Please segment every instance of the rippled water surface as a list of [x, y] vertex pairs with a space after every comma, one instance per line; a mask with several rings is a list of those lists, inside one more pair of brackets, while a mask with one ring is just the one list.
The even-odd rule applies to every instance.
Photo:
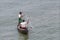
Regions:
[[[0, 0], [0, 40], [60, 40], [60, 33], [59, 35], [60, 29], [60, 24], [59, 26], [60, 22], [60, 0]], [[25, 13], [25, 16], [30, 16], [29, 20], [30, 18], [30, 22], [29, 26], [33, 26], [32, 27], [32, 29], [29, 27], [29, 34], [27, 35], [22, 34], [18, 32], [17, 28], [18, 18], [18, 14], [20, 10], [21, 11], [22, 11], [24, 15]]]

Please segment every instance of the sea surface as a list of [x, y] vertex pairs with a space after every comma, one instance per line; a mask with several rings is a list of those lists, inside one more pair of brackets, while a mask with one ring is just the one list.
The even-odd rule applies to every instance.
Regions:
[[[0, 40], [60, 40], [60, 0], [0, 0]], [[26, 18], [30, 20], [30, 24], [29, 22], [28, 27], [29, 32], [28, 35], [26, 35], [19, 33], [17, 29], [18, 19], [18, 14], [21, 10], [22, 12]], [[32, 28], [30, 28], [31, 25]]]

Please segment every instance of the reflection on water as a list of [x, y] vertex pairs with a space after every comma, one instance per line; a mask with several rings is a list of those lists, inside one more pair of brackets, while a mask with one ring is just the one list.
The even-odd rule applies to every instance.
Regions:
[[23, 34], [19, 32], [18, 33], [19, 37], [18, 40], [28, 40], [28, 34]]

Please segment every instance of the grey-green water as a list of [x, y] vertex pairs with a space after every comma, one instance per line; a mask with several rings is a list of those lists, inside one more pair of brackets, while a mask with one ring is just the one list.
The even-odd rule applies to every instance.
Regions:
[[[60, 22], [60, 0], [0, 0], [0, 40], [60, 40], [60, 33], [59, 35], [60, 31], [60, 24], [59, 26]], [[28, 35], [24, 35], [18, 32], [17, 30], [18, 16], [19, 11], [23, 11], [24, 14], [28, 16], [30, 16], [30, 23], [31, 21], [30, 26], [32, 26], [32, 29], [29, 28], [29, 34]]]

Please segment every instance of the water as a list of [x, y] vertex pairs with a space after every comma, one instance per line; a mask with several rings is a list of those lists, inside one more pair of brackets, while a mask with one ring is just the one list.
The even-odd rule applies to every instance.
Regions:
[[[60, 24], [59, 26], [60, 22], [60, 0], [0, 0], [0, 40], [60, 40], [60, 33], [59, 35], [60, 31], [59, 32], [60, 29]], [[29, 28], [29, 34], [27, 35], [22, 34], [17, 31], [18, 16], [19, 11], [23, 11], [23, 12], [26, 16], [30, 16], [30, 26], [32, 26], [32, 29]]]

